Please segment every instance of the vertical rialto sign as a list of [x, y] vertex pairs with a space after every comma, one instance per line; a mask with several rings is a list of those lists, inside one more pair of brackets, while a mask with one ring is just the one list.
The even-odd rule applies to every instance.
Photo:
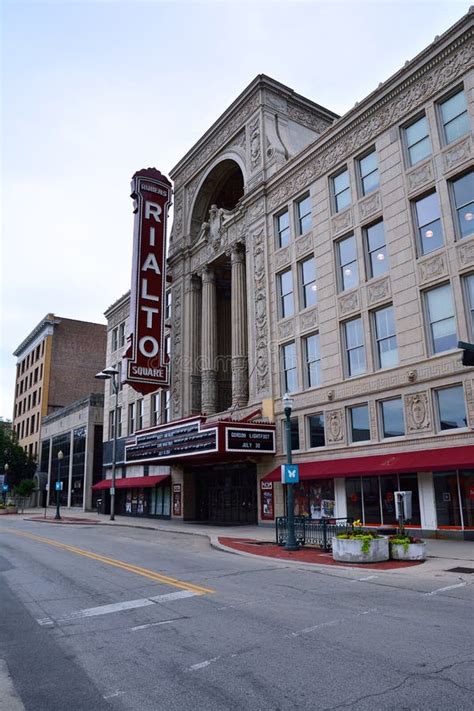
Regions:
[[155, 168], [148, 168], [136, 172], [132, 179], [132, 192], [131, 196], [134, 201], [134, 232], [130, 316], [130, 345], [125, 355], [126, 367], [126, 382], [142, 394], [150, 393], [160, 387], [166, 387], [169, 383], [169, 365], [165, 361], [166, 355], [164, 349], [164, 317], [166, 281], [166, 226], [168, 209], [171, 201], [172, 187], [170, 181]]

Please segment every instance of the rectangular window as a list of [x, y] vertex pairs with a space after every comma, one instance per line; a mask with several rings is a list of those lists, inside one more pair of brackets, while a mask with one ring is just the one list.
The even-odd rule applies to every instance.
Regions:
[[119, 342], [119, 347], [123, 347], [125, 344], [125, 322], [124, 322], [119, 325], [119, 334], [118, 338]]
[[311, 448], [325, 446], [324, 419], [324, 415], [321, 413], [308, 416], [307, 419], [309, 442], [309, 447]]
[[379, 187], [379, 181], [378, 160], [375, 148], [374, 150], [361, 159], [359, 161], [359, 168], [362, 191], [362, 195], [366, 195], [375, 190]]
[[[290, 418], [291, 450], [293, 451], [300, 449], [299, 430], [299, 424], [298, 417]], [[287, 451], [287, 439], [286, 420], [283, 420], [282, 425], [283, 429], [282, 433], [283, 437], [284, 447], [283, 447], [285, 454]]]
[[456, 386], [440, 389], [436, 391], [437, 410], [438, 414], [440, 430], [447, 430], [467, 427], [467, 420], [465, 403], [463, 385], [454, 385]]
[[320, 365], [320, 343], [319, 334], [314, 334], [304, 339], [305, 370], [306, 380], [306, 387], [314, 387], [319, 386], [321, 382]]
[[290, 232], [289, 215], [289, 211], [287, 210], [276, 217], [277, 241], [278, 248], [284, 247], [288, 245], [290, 241]]
[[165, 336], [164, 343], [164, 353], [165, 363], [166, 363], [170, 361], [171, 341], [171, 337], [169, 336]]
[[361, 317], [356, 318], [344, 323], [344, 329], [346, 353], [346, 364], [347, 372], [350, 377], [358, 375], [366, 372], [366, 363], [363, 326]]
[[160, 393], [156, 393], [152, 395], [151, 401], [152, 415], [151, 421], [153, 426], [157, 426], [155, 425], [161, 424], [161, 408], [160, 401], [161, 403]]
[[464, 238], [474, 234], [474, 171], [472, 171], [453, 181], [452, 182], [454, 200], [457, 217], [457, 224], [459, 232], [459, 237]]
[[429, 139], [428, 123], [425, 115], [423, 116], [404, 129], [404, 133], [409, 165], [412, 166], [421, 161], [432, 153], [430, 138]]
[[143, 429], [143, 421], [144, 403], [143, 399], [141, 399], [136, 402], [136, 423], [137, 430], [139, 430]]
[[135, 403], [130, 403], [128, 407], [128, 435], [130, 435], [134, 433], [135, 429]]
[[122, 437], [122, 408], [118, 406], [117, 411], [117, 436], [118, 438]]
[[444, 242], [441, 220], [439, 200], [436, 192], [433, 192], [428, 195], [414, 202], [418, 232], [420, 253], [424, 255], [433, 251], [443, 246]]
[[356, 406], [349, 408], [349, 420], [351, 436], [351, 442], [370, 441], [370, 435], [369, 412], [367, 403], [362, 405]]
[[358, 271], [356, 242], [354, 234], [347, 237], [337, 242], [337, 254], [339, 270], [340, 284], [340, 289], [343, 291], [357, 286], [359, 282]]
[[109, 412], [109, 441], [113, 440], [114, 438], [114, 412], [113, 410]]
[[398, 365], [398, 353], [393, 306], [390, 305], [374, 312], [375, 330], [378, 367], [383, 368], [392, 367]]
[[171, 310], [172, 300], [171, 289], [168, 289], [166, 292], [165, 314], [165, 320], [169, 320], [171, 317]]
[[119, 392], [123, 390], [122, 375], [122, 361], [120, 360], [117, 364], [117, 369], [118, 373], [116, 377], [117, 379], [118, 388]]
[[301, 301], [303, 308], [314, 306], [317, 302], [316, 268], [315, 257], [311, 257], [299, 263], [300, 286], [301, 296]]
[[438, 353], [457, 347], [457, 337], [452, 294], [450, 284], [446, 284], [430, 290], [426, 292], [427, 311], [429, 322], [431, 346], [432, 353]]
[[279, 296], [280, 312], [279, 317], [283, 318], [294, 315], [294, 308], [293, 287], [291, 270], [288, 270], [278, 275], [277, 279], [278, 279]]
[[112, 338], [111, 349], [112, 351], [116, 351], [118, 347], [118, 328], [114, 328], [112, 331]]
[[297, 378], [296, 344], [292, 342], [281, 347], [282, 371], [282, 384], [283, 392], [288, 393], [294, 392], [298, 389]]
[[468, 115], [465, 95], [462, 90], [440, 104], [440, 108], [441, 120], [443, 128], [445, 142], [449, 144], [465, 134], [469, 133], [469, 119]]
[[474, 339], [474, 273], [465, 278], [465, 288], [467, 297], [468, 315], [468, 323], [470, 334], [471, 339]]
[[298, 236], [307, 232], [311, 229], [311, 199], [309, 195], [297, 202], [297, 222]]
[[166, 423], [170, 421], [171, 417], [171, 393], [169, 389], [168, 388], [165, 392], [165, 398], [163, 416], [164, 423]]
[[380, 410], [382, 430], [382, 434], [383, 438], [387, 438], [404, 436], [405, 432], [402, 398], [396, 398], [380, 402]]
[[347, 169], [332, 178], [332, 186], [335, 208], [336, 213], [341, 211], [351, 204], [351, 193], [349, 177], [349, 173]]
[[382, 220], [365, 229], [365, 233], [369, 266], [369, 273], [371, 277], [377, 277], [387, 272], [389, 268], [389, 264], [385, 239], [384, 224]]

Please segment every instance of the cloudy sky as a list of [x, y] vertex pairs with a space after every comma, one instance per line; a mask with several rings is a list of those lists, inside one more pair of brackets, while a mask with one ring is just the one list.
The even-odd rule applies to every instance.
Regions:
[[2, 252], [0, 416], [11, 419], [15, 370], [14, 349], [47, 312], [76, 319], [104, 322], [103, 311], [130, 286], [132, 218], [129, 188], [131, 175], [140, 167], [155, 166], [166, 174], [257, 74], [265, 73], [335, 112], [343, 114], [468, 11], [469, 3], [454, 0], [421, 2], [413, 0], [390, 2], [268, 0], [264, 2], [194, 2], [60, 0], [50, 1], [2, 0]]

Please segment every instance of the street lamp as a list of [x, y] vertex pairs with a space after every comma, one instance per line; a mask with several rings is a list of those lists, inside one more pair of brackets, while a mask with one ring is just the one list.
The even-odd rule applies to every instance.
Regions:
[[61, 488], [60, 470], [61, 462], [64, 456], [62, 450], [60, 450], [57, 455], [58, 463], [57, 471], [56, 490], [56, 509], [55, 520], [61, 520], [60, 509], [60, 498]]
[[9, 470], [9, 464], [5, 462], [4, 466], [4, 470], [5, 474], [4, 481], [2, 489], [2, 494], [3, 502], [5, 505], [6, 499], [7, 488], [4, 487], [6, 487], [8, 483], [7, 479]]
[[[294, 515], [294, 483], [286, 483], [287, 491], [287, 540], [284, 548], [288, 551], [297, 551], [300, 547], [296, 540], [295, 534]], [[291, 421], [290, 419], [293, 406], [293, 400], [287, 392], [283, 397], [283, 402], [285, 418], [286, 442], [287, 463], [290, 467], [292, 464], [292, 452], [291, 429]]]
[[102, 380], [112, 380], [113, 392], [115, 396], [114, 413], [113, 443], [112, 456], [112, 475], [110, 493], [110, 519], [112, 522], [115, 518], [115, 489], [116, 467], [116, 451], [117, 437], [118, 415], [118, 398], [119, 388], [118, 377], [119, 371], [112, 367], [108, 367], [95, 375], [95, 378]]

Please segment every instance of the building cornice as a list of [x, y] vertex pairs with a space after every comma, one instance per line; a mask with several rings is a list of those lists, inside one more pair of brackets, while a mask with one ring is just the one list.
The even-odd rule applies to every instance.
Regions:
[[51, 332], [52, 328], [60, 323], [60, 319], [50, 312], [43, 318], [20, 344], [13, 353], [14, 356], [21, 358], [25, 351], [30, 347], [33, 342], [37, 341], [39, 336], [41, 335], [43, 331], [47, 331]]
[[45, 426], [87, 407], [96, 407], [103, 408], [104, 404], [104, 395], [99, 393], [91, 393], [91, 394], [66, 406], [42, 419], [42, 426]]
[[129, 289], [126, 293], [121, 296], [107, 308], [104, 315], [108, 321], [115, 311], [121, 308], [129, 302], [131, 293]]

